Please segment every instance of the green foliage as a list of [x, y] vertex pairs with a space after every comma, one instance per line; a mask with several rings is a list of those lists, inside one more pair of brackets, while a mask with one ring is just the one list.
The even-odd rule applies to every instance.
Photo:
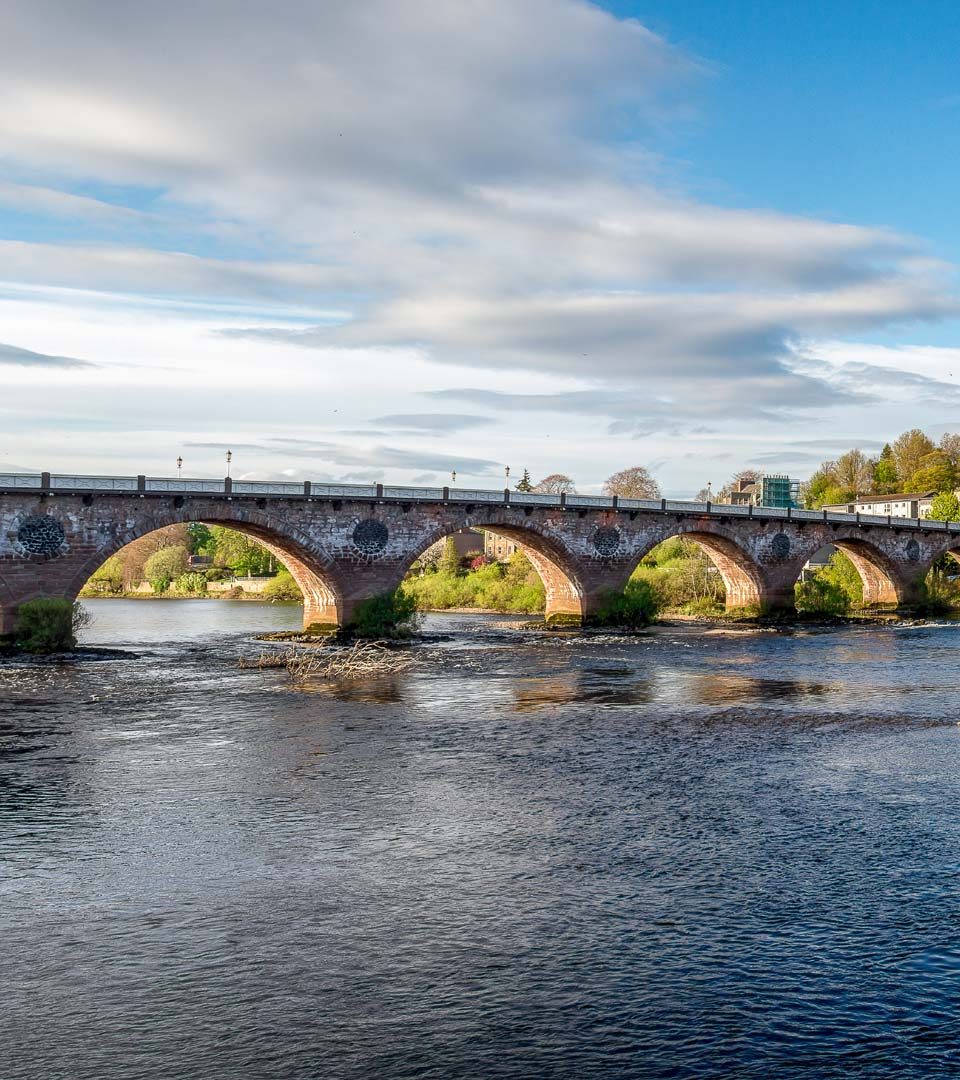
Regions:
[[914, 475], [921, 466], [922, 458], [936, 450], [932, 440], [919, 429], [915, 428], [901, 434], [894, 443], [892, 449], [898, 475], [902, 483], [906, 484]]
[[960, 584], [956, 577], [950, 577], [946, 572], [951, 557], [947, 556], [933, 567], [922, 584], [919, 608], [921, 613], [930, 615], [951, 613], [960, 607]]
[[186, 594], [201, 594], [207, 592], [207, 579], [202, 573], [194, 572], [189, 572], [179, 575], [174, 582], [173, 586], [176, 592]]
[[123, 566], [119, 557], [115, 555], [106, 560], [102, 566], [95, 572], [87, 582], [82, 590], [85, 595], [97, 595], [102, 596], [120, 593], [123, 589]]
[[205, 555], [212, 558], [216, 552], [216, 540], [210, 528], [206, 524], [199, 522], [194, 522], [187, 525], [187, 530], [189, 538], [190, 553], [196, 555]]
[[646, 580], [631, 578], [623, 593], [610, 592], [602, 598], [591, 620], [592, 624], [602, 626], [612, 626], [635, 629], [649, 625], [656, 617], [660, 608], [660, 600], [654, 588]]
[[846, 501], [855, 494], [839, 488], [836, 481], [833, 462], [826, 462], [817, 469], [807, 482], [805, 486], [805, 504], [808, 509], [817, 509], [826, 504]]
[[402, 584], [402, 592], [412, 598], [419, 610], [442, 610], [454, 608], [485, 608], [504, 612], [533, 613], [543, 612], [545, 605], [545, 591], [538, 575], [523, 552], [517, 551], [511, 558], [507, 567], [493, 561], [467, 573], [443, 571], [410, 577]]
[[798, 583], [795, 588], [795, 603], [799, 614], [839, 616], [847, 614], [850, 609], [850, 598], [843, 589], [818, 574], [814, 574], [805, 581]]
[[261, 595], [266, 599], [273, 601], [292, 601], [299, 602], [303, 600], [303, 594], [289, 571], [283, 570], [264, 587]]
[[858, 572], [848, 556], [838, 551], [832, 556], [828, 565], [813, 573], [806, 581], [798, 583], [795, 588], [795, 600], [797, 609], [801, 614], [835, 616], [845, 615], [853, 608], [859, 607], [863, 603], [862, 582]]
[[21, 604], [18, 610], [15, 637], [17, 646], [27, 652], [45, 654], [68, 651], [76, 647], [76, 635], [89, 621], [89, 617], [80, 604], [65, 599], [39, 598]]
[[452, 576], [459, 574], [461, 569], [461, 560], [453, 536], [448, 536], [444, 542], [443, 551], [437, 567], [439, 573]]
[[172, 580], [166, 576], [159, 576], [154, 578], [150, 579], [150, 584], [152, 589], [155, 594], [160, 595], [166, 592], [169, 588]]
[[660, 609], [678, 610], [690, 614], [702, 614], [722, 611], [726, 593], [723, 580], [712, 561], [697, 542], [679, 537], [674, 537], [658, 545], [649, 552], [631, 577], [631, 581], [643, 581], [654, 591]]
[[874, 491], [879, 494], [889, 494], [895, 492], [899, 483], [894, 455], [891, 445], [887, 442], [884, 446], [874, 467], [873, 478]]
[[176, 579], [186, 572], [188, 564], [188, 553], [186, 548], [180, 545], [162, 548], [151, 555], [144, 564], [144, 576], [154, 587], [154, 591], [161, 592], [165, 590], [156, 588], [156, 583], [165, 580], [167, 584], [171, 581]]
[[222, 526], [210, 526], [210, 533], [215, 544], [214, 559], [217, 566], [226, 567], [243, 576], [256, 576], [271, 573], [277, 568], [277, 561], [271, 552], [251, 538], [235, 530]]
[[386, 638], [407, 637], [416, 627], [417, 610], [414, 598], [401, 590], [391, 594], [385, 594], [365, 600], [358, 605], [352, 622], [348, 628], [348, 633], [355, 637], [379, 639]]
[[935, 491], [940, 492], [952, 492], [957, 483], [957, 473], [953, 463], [948, 455], [943, 450], [935, 450], [921, 457], [918, 467], [911, 477], [908, 485], [912, 491], [919, 492]]
[[525, 468], [522, 476], [519, 482], [515, 486], [515, 490], [522, 492], [533, 492], [533, 486], [529, 470]]
[[954, 492], [942, 492], [934, 497], [928, 517], [934, 520], [955, 522], [960, 521], [960, 500]]

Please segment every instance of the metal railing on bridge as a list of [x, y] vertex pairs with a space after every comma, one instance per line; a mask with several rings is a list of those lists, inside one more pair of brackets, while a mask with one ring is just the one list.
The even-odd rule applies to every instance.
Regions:
[[581, 511], [610, 509], [620, 511], [670, 513], [780, 520], [810, 521], [960, 531], [960, 523], [884, 515], [737, 505], [669, 499], [638, 499], [570, 494], [549, 494], [511, 490], [339, 483], [246, 481], [226, 479], [150, 477], [145, 476], [117, 477], [71, 474], [29, 473], [0, 473], [0, 493], [34, 492], [55, 495], [117, 494], [145, 497], [149, 495], [219, 495], [231, 498], [359, 499], [373, 501], [510, 505], [556, 507]]

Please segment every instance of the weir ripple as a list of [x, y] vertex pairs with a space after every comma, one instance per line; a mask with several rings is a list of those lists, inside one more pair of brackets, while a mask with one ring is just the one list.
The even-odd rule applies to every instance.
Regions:
[[237, 657], [258, 654], [253, 631], [298, 627], [299, 609], [248, 603], [96, 601], [86, 641], [138, 654], [59, 664], [0, 661], [0, 1074], [2, 1078], [232, 1078], [955, 1077], [960, 1074], [960, 625], [853, 627], [782, 634], [664, 626], [635, 637], [537, 634], [513, 629], [505, 618], [452, 616], [427, 619], [443, 640], [417, 645], [417, 668], [376, 681], [294, 688], [279, 670], [238, 671]]

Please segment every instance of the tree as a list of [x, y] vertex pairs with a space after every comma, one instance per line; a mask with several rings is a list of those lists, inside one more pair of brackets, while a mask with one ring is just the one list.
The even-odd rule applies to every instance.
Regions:
[[898, 476], [901, 484], [907, 484], [920, 467], [920, 463], [922, 458], [936, 449], [932, 441], [919, 429], [915, 428], [903, 433], [893, 444], [893, 452]]
[[804, 486], [804, 499], [807, 509], [818, 509], [824, 505], [834, 504], [849, 501], [857, 493], [853, 490], [841, 488], [838, 482], [836, 467], [836, 462], [828, 461], [823, 463], [813, 474]]
[[189, 537], [189, 547], [191, 554], [199, 554], [213, 557], [216, 549], [216, 541], [210, 528], [206, 524], [199, 522], [193, 522], [187, 525], [187, 530]]
[[179, 545], [166, 547], [154, 552], [146, 561], [144, 568], [144, 575], [158, 593], [165, 591], [170, 582], [176, 579], [185, 572], [188, 564], [188, 553], [186, 547]]
[[833, 473], [835, 485], [845, 491], [852, 491], [855, 496], [869, 491], [872, 485], [875, 462], [869, 458], [859, 449], [855, 448], [840, 456], [834, 464]]
[[803, 613], [822, 615], [844, 615], [852, 608], [863, 604], [862, 580], [852, 562], [843, 552], [837, 551], [832, 555], [828, 565], [813, 573], [809, 579], [796, 585], [795, 589], [797, 610]]
[[637, 465], [622, 470], [608, 477], [603, 486], [603, 493], [607, 495], [635, 499], [654, 499], [660, 497], [660, 488], [645, 466]]
[[438, 567], [438, 572], [451, 576], [455, 576], [459, 574], [461, 569], [461, 560], [453, 536], [448, 536], [445, 541], [443, 550]]
[[276, 560], [270, 551], [245, 534], [223, 526], [211, 526], [210, 531], [216, 546], [214, 560], [216, 565], [227, 567], [242, 576], [255, 576], [273, 572], [276, 568]]
[[189, 550], [190, 542], [188, 526], [184, 524], [176, 524], [159, 529], [145, 535], [126, 546], [117, 553], [123, 567], [123, 585], [125, 589], [132, 589], [148, 578], [145, 573], [145, 563], [152, 554], [167, 547], [182, 546]]
[[928, 516], [931, 519], [941, 521], [950, 521], [955, 522], [960, 521], [960, 500], [954, 492], [942, 492], [934, 497]]
[[911, 491], [920, 492], [934, 491], [941, 492], [952, 492], [957, 483], [957, 471], [949, 456], [942, 450], [935, 450], [921, 457], [918, 467], [910, 478], [908, 485]]
[[515, 486], [515, 490], [522, 492], [533, 492], [533, 486], [530, 475], [529, 470], [525, 467], [520, 481]]
[[575, 485], [573, 480], [565, 474], [556, 473], [549, 475], [540, 481], [533, 490], [538, 493], [557, 494], [566, 493], [570, 494], [575, 492]]
[[960, 469], [960, 433], [946, 433], [941, 438], [938, 448], [948, 455], [956, 468]]
[[892, 447], [886, 442], [873, 469], [873, 489], [876, 494], [887, 494], [894, 493], [899, 485], [896, 464]]

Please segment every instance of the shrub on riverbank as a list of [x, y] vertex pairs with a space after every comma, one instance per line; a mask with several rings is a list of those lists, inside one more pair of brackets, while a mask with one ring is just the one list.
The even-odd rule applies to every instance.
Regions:
[[196, 572], [187, 572], [179, 576], [173, 584], [173, 588], [177, 593], [185, 595], [201, 595], [207, 593], [207, 580], [204, 574]]
[[415, 631], [418, 615], [415, 600], [400, 590], [392, 594], [383, 594], [361, 602], [355, 611], [353, 619], [347, 630], [347, 636], [369, 639], [405, 638]]
[[722, 614], [726, 595], [723, 580], [710, 558], [696, 542], [675, 536], [654, 547], [644, 558], [632, 576], [630, 582], [643, 582], [654, 592], [658, 610], [670, 610], [690, 614]]
[[929, 615], [944, 615], [954, 613], [960, 608], [960, 582], [957, 578], [947, 576], [946, 571], [951, 556], [945, 556], [942, 562], [933, 566], [921, 588], [920, 614]]
[[591, 621], [594, 625], [638, 629], [648, 625], [654, 621], [660, 609], [660, 601], [654, 589], [647, 581], [631, 578], [623, 593], [611, 592], [604, 597], [594, 614]]
[[69, 651], [76, 647], [76, 635], [89, 621], [89, 616], [79, 603], [64, 599], [38, 598], [21, 604], [18, 610], [15, 636], [16, 646], [27, 652], [41, 654]]
[[536, 614], [545, 609], [545, 591], [543, 585], [528, 559], [522, 552], [515, 552], [508, 564], [488, 563], [466, 573], [442, 569], [407, 578], [401, 587], [402, 592], [413, 600], [419, 610], [442, 610], [454, 608], [483, 608], [509, 613]]
[[849, 558], [840, 550], [832, 555], [828, 564], [810, 575], [806, 581], [799, 582], [795, 588], [795, 601], [797, 610], [801, 615], [840, 616], [848, 614], [852, 609], [862, 606], [863, 600], [862, 582], [858, 572]]

